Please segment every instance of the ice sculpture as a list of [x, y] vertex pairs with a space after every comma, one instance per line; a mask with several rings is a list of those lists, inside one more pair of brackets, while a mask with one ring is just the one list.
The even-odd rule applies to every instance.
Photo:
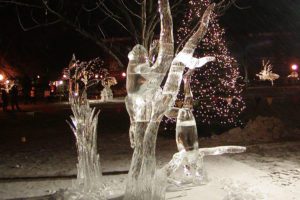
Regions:
[[267, 80], [271, 81], [272, 87], [273, 85], [273, 81], [279, 78], [279, 75], [272, 72], [272, 65], [271, 65], [269, 60], [265, 62], [265, 60], [263, 60], [262, 63], [263, 66], [263, 70], [258, 74], [255, 75], [258, 76], [260, 80]]
[[193, 75], [194, 70], [189, 69], [187, 73], [186, 72], [183, 79], [184, 81], [184, 91], [185, 97], [183, 105], [183, 107], [179, 109], [177, 116], [176, 131], [176, 140], [177, 146], [179, 151], [185, 150], [186, 151], [190, 151], [198, 149], [198, 136], [195, 118], [192, 112], [193, 104], [193, 97], [190, 85], [191, 79], [192, 73]]
[[71, 60], [69, 63], [68, 68], [65, 69], [63, 74], [64, 78], [69, 80], [69, 101], [73, 94], [78, 95], [79, 95], [79, 93], [83, 91], [82, 88], [87, 88], [93, 85], [98, 83], [98, 82], [108, 78], [109, 72], [108, 74], [108, 70], [102, 67], [104, 62], [98, 57], [89, 61], [82, 61], [76, 60], [74, 53]]
[[[186, 107], [180, 110], [173, 108], [182, 80], [185, 67], [192, 69], [198, 68], [215, 59], [214, 57], [194, 58], [193, 53], [199, 42], [204, 36], [207, 30], [211, 14], [215, 8], [215, 4], [211, 4], [204, 13], [197, 29], [186, 43], [181, 51], [174, 58], [174, 47], [172, 19], [168, 0], [158, 0], [161, 24], [161, 29], [157, 56], [153, 55], [154, 50], [149, 53], [142, 45], [136, 45], [128, 55], [129, 61], [127, 69], [127, 78], [126, 87], [128, 95], [125, 100], [127, 110], [130, 117], [130, 128], [129, 133], [131, 145], [134, 149], [132, 160], [128, 176], [124, 200], [155, 200], [164, 199], [165, 195], [165, 189], [167, 185], [167, 178], [181, 166], [186, 166], [186, 169], [192, 171], [190, 167], [196, 170], [195, 175], [203, 169], [202, 160], [203, 156], [210, 154], [217, 154], [229, 152], [239, 152], [246, 149], [242, 147], [218, 147], [211, 149], [198, 149], [196, 126], [194, 118], [190, 110], [191, 104], [186, 104]], [[166, 166], [159, 170], [156, 169], [155, 151], [157, 134], [160, 123], [164, 115], [171, 116], [175, 116], [178, 118], [177, 135], [177, 143], [180, 151], [174, 155], [173, 159]], [[166, 81], [162, 89], [161, 84], [166, 77]], [[192, 95], [187, 101], [191, 101]], [[168, 77], [165, 76], [169, 70]]]
[[[97, 152], [97, 128], [99, 111], [96, 112], [95, 108], [91, 108], [88, 102], [85, 91], [81, 94], [76, 96], [75, 95], [71, 96], [70, 101], [71, 107], [73, 114], [71, 117], [72, 123], [69, 124], [74, 134], [76, 139], [77, 151], [78, 155], [77, 172], [77, 180], [73, 184], [73, 185], [66, 194], [68, 198], [77, 199], [105, 199], [105, 190], [102, 179], [102, 175], [100, 163], [100, 158]], [[82, 195], [85, 198], [81, 198]]]
[[[221, 155], [227, 153], [243, 153], [246, 149], [245, 147], [237, 146], [221, 146], [219, 147], [203, 148], [197, 149], [190, 151], [182, 150], [174, 154], [170, 162], [160, 169], [155, 172], [154, 179], [152, 187], [152, 200], [164, 200], [168, 180], [172, 184], [179, 186], [187, 184], [198, 185], [204, 184], [207, 178], [204, 169], [205, 171], [203, 160], [204, 157], [210, 155]], [[180, 174], [178, 178], [178, 169]], [[174, 178], [174, 173], [176, 177]]]
[[297, 71], [292, 71], [291, 74], [290, 73], [287, 77], [291, 79], [294, 79], [299, 80], [299, 75]]
[[106, 102], [104, 101], [112, 100], [113, 98], [113, 93], [110, 87], [117, 84], [116, 78], [114, 77], [105, 77], [107, 78], [103, 78], [101, 82], [102, 86], [104, 87], [102, 91], [101, 92], [101, 101], [102, 101]]
[[[176, 98], [182, 78], [182, 74], [184, 70], [187, 56], [191, 58], [199, 40], [201, 40], [207, 29], [211, 12], [214, 8], [214, 3], [209, 7], [204, 14], [198, 30], [193, 34], [179, 54], [173, 60], [174, 54], [174, 46], [172, 24], [172, 19], [168, 0], [159, 0], [159, 6], [161, 25], [161, 31], [159, 43], [159, 50], [154, 63], [151, 67], [147, 50], [141, 45], [136, 45], [128, 55], [129, 61], [127, 72], [127, 80], [126, 87], [128, 94], [126, 98], [126, 106], [131, 120], [130, 132], [131, 144], [134, 148], [134, 152], [126, 186], [125, 199], [130, 200], [138, 199], [141, 200], [158, 199], [161, 194], [156, 194], [156, 191], [151, 189], [154, 181], [156, 168], [155, 149], [157, 133], [161, 119], [167, 112], [171, 110]], [[208, 57], [198, 62], [194, 62], [193, 68], [200, 67], [214, 58]], [[169, 73], [166, 82], [162, 90], [160, 86], [169, 69]]]
[[[96, 108], [91, 108], [88, 102], [86, 91], [88, 87], [96, 83], [93, 78], [92, 81], [87, 74], [91, 73], [88, 66], [84, 65], [83, 61], [79, 66], [74, 61], [71, 68], [75, 68], [74, 74], [70, 74], [71, 83], [74, 83], [76, 88], [75, 92], [70, 94], [69, 100], [73, 116], [71, 116], [71, 122], [68, 122], [75, 136], [78, 156], [77, 173], [77, 178], [70, 189], [64, 192], [64, 199], [98, 199], [102, 200], [106, 199], [106, 194], [102, 179], [102, 175], [100, 163], [100, 158], [97, 152], [97, 128], [99, 111], [96, 112]], [[83, 81], [84, 85], [80, 90], [78, 82]], [[69, 88], [73, 88], [72, 84]]]
[[[184, 82], [184, 91], [185, 97], [182, 108], [178, 109], [177, 113], [176, 134], [176, 141], [179, 153], [175, 154], [171, 162], [166, 166], [164, 168], [166, 174], [165, 177], [168, 177], [170, 182], [178, 186], [187, 185], [185, 184], [194, 185], [200, 185], [206, 183], [207, 179], [203, 162], [203, 157], [206, 155], [218, 155], [226, 153], [239, 153], [245, 151], [246, 148], [238, 146], [206, 148], [198, 149], [198, 137], [196, 123], [195, 119], [192, 112], [193, 104], [193, 96], [190, 85], [191, 79], [194, 69], [189, 69], [185, 74], [183, 78]], [[176, 117], [176, 111], [174, 107], [172, 114], [173, 116], [167, 115], [170, 117]]]

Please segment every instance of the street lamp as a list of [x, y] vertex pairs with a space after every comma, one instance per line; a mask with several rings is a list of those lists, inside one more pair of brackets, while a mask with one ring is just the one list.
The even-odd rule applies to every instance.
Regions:
[[298, 69], [298, 65], [296, 64], [292, 64], [291, 66], [291, 70], [292, 70], [291, 74], [287, 76], [289, 78], [299, 80], [299, 75], [297, 71]]
[[294, 71], [298, 70], [298, 65], [297, 64], [293, 64], [292, 66], [291, 64], [291, 69]]

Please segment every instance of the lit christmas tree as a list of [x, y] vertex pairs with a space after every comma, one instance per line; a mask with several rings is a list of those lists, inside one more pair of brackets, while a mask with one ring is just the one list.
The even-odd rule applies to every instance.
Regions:
[[[205, 37], [199, 45], [197, 50], [195, 51], [196, 57], [211, 56], [216, 57], [216, 61], [209, 63], [202, 68], [195, 71], [191, 84], [195, 101], [194, 111], [197, 121], [207, 124], [217, 124], [233, 126], [241, 124], [239, 117], [240, 114], [245, 107], [245, 104], [241, 97], [242, 85], [239, 83], [240, 77], [238, 66], [236, 61], [230, 54], [227, 48], [224, 36], [225, 32], [223, 28], [220, 27], [217, 15], [213, 14], [208, 31]], [[195, 27], [200, 17], [211, 2], [210, 0], [189, 0], [187, 3], [187, 11], [182, 21], [181, 26], [178, 30], [177, 35], [177, 45], [180, 47], [190, 35], [192, 27]], [[182, 93], [178, 98], [183, 99]]]

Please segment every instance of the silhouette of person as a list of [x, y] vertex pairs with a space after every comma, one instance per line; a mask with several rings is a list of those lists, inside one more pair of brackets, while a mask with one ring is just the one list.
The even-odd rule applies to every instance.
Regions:
[[30, 101], [32, 104], [36, 104], [36, 90], [34, 86], [31, 88], [30, 95]]
[[8, 101], [8, 95], [5, 89], [3, 88], [2, 87], [1, 92], [2, 104], [2, 108], [5, 113], [7, 111]]
[[28, 75], [25, 75], [25, 76], [22, 81], [23, 95], [24, 99], [24, 103], [27, 104], [29, 103], [30, 99], [31, 82], [31, 81]]
[[10, 92], [10, 94], [11, 108], [13, 112], [15, 110], [15, 106], [17, 110], [20, 111], [20, 108], [18, 104], [18, 88], [16, 84], [15, 84], [11, 87]]

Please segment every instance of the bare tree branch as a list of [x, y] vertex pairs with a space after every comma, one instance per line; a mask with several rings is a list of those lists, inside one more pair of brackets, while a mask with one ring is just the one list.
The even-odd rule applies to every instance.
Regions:
[[[133, 21], [132, 17], [129, 15], [132, 13], [128, 13], [127, 10], [128, 9], [120, 9], [120, 10], [123, 14], [125, 17], [130, 30], [129, 32], [134, 39], [136, 43], [139, 43], [139, 38], [138, 33]], [[124, 3], [123, 0], [119, 0], [121, 1], [117, 1], [118, 5], [118, 6], [122, 7], [123, 3]]]
[[147, 33], [146, 34], [147, 20], [147, 0], [143, 0], [143, 2], [141, 11], [142, 21], [141, 19], [142, 34], [142, 38], [143, 46], [147, 49], [148, 49], [148, 45], [145, 40], [145, 36]]
[[142, 19], [139, 15], [135, 13], [130, 9], [128, 7], [124, 2], [125, 1], [121, 0], [120, 1], [126, 10], [131, 14], [141, 20]]
[[102, 35], [105, 40], [106, 37], [101, 27], [99, 26], [101, 25], [97, 25], [98, 29]]
[[113, 13], [104, 3], [105, 2], [101, 2], [101, 5], [103, 5], [99, 7], [102, 12], [103, 12], [110, 18], [117, 23], [128, 32], [130, 33], [130, 32], [124, 24], [119, 20], [121, 17]]
[[32, 19], [35, 23], [35, 25], [29, 27], [25, 27], [21, 19], [19, 12], [18, 6], [16, 6], [16, 11], [19, 24], [23, 31], [29, 31], [37, 28], [42, 27], [53, 25], [59, 22], [60, 22], [60, 20], [56, 20], [51, 22], [43, 23], [38, 22], [32, 15]]
[[220, 2], [216, 4], [215, 13], [218, 15], [223, 15], [227, 9], [233, 5], [234, 5], [237, 0], [221, 0]]
[[41, 9], [42, 7], [37, 5], [31, 4], [29, 4], [13, 0], [0, 0], [0, 3], [14, 4], [20, 6], [35, 8], [37, 8]]
[[83, 10], [87, 12], [91, 12], [97, 10], [98, 9], [100, 4], [95, 4], [97, 5], [93, 8], [89, 8], [91, 9], [87, 8], [84, 4], [82, 7]]
[[116, 54], [109, 48], [105, 45], [105, 43], [100, 40], [96, 37], [91, 34], [83, 29], [75, 25], [74, 23], [67, 19], [59, 13], [54, 10], [50, 7], [49, 6], [45, 1], [46, 0], [42, 0], [44, 5], [47, 9], [50, 12], [56, 16], [63, 22], [73, 28], [78, 32], [87, 38], [92, 40], [93, 41], [104, 50], [109, 54], [117, 61], [120, 66], [120, 67], [124, 67], [124, 65]]

